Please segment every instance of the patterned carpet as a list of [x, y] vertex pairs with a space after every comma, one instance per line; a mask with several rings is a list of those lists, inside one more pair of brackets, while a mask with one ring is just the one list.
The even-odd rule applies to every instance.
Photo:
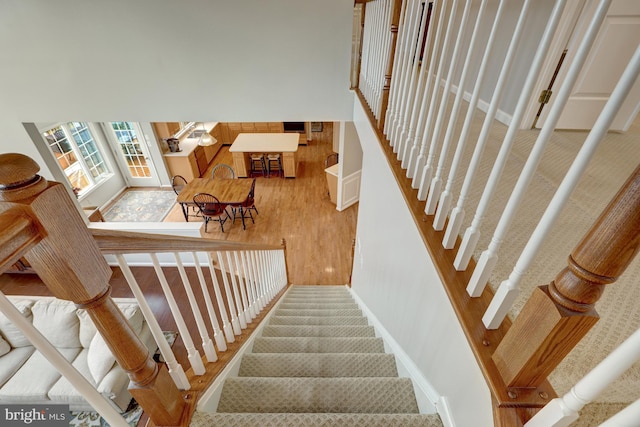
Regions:
[[133, 190], [125, 192], [119, 200], [102, 215], [107, 222], [161, 222], [175, 204], [176, 200], [176, 194], [172, 191], [144, 191]]
[[381, 339], [377, 338], [348, 291], [342, 287], [300, 287], [292, 286], [254, 343], [252, 353], [243, 356], [238, 375], [225, 381], [216, 413], [195, 412], [191, 427], [202, 427], [212, 425], [237, 426], [331, 426], [337, 425], [360, 426], [415, 426], [438, 427], [443, 425], [437, 414], [420, 414], [411, 379], [398, 377], [394, 355], [384, 353], [384, 346]]

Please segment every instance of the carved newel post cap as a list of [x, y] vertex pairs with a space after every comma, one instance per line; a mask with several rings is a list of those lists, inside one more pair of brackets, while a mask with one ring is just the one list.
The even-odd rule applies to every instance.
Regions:
[[34, 160], [25, 155], [17, 153], [5, 153], [0, 155], [0, 201], [15, 201], [25, 199], [33, 196], [43, 191], [47, 185], [47, 181], [38, 174], [40, 167]]

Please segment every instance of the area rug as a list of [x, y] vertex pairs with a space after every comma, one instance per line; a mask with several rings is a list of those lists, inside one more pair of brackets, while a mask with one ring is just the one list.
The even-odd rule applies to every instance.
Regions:
[[[72, 427], [109, 427], [109, 425], [97, 412], [89, 411], [81, 411], [79, 412], [71, 411], [69, 425]], [[126, 411], [121, 415], [131, 427], [136, 427], [144, 410], [137, 403], [136, 401], [132, 399]]]
[[175, 204], [176, 200], [176, 196], [174, 192], [170, 191], [150, 191], [135, 190], [128, 191], [111, 207], [102, 214], [106, 222], [161, 222]]

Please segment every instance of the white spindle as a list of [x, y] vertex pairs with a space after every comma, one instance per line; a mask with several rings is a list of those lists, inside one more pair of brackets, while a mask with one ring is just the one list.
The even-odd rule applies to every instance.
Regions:
[[[399, 50], [397, 48], [394, 55], [393, 63], [392, 76], [390, 84], [389, 101], [387, 110], [385, 114], [385, 119], [383, 133], [390, 138], [390, 134], [392, 127], [392, 123], [395, 119], [396, 112], [397, 96], [399, 79], [397, 75], [400, 67], [400, 59], [401, 55]], [[396, 46], [400, 46], [402, 42], [402, 28], [404, 27], [404, 23], [406, 11], [406, 2], [403, 2], [401, 9], [400, 19], [397, 31]]]
[[[481, 64], [477, 73], [473, 91], [469, 104], [452, 163], [444, 192], [441, 194], [434, 221], [434, 230], [442, 230], [447, 216], [449, 212], [453, 196], [452, 191], [455, 179], [463, 156], [464, 150], [468, 141], [468, 136], [475, 113], [485, 75], [486, 69], [489, 63], [489, 58], [495, 43], [495, 38], [503, 12], [505, 8], [506, 0], [501, 0], [495, 15], [491, 31], [486, 43]], [[456, 238], [452, 239], [453, 243], [447, 240], [446, 234], [443, 246], [448, 249], [452, 248]], [[485, 5], [486, 1], [482, 0], [481, 11]], [[479, 13], [478, 18], [479, 20], [482, 13]], [[478, 24], [477, 20], [476, 29]]]
[[231, 343], [235, 341], [235, 336], [227, 314], [227, 310], [226, 306], [225, 306], [215, 268], [212, 254], [208, 252], [208, 260], [210, 273], [212, 280], [213, 287], [218, 307], [222, 322], [222, 328], [227, 342]]
[[[575, 159], [546, 209], [524, 249], [508, 279], [502, 283], [486, 312], [483, 321], [489, 329], [497, 328], [511, 306], [519, 292], [519, 284], [523, 274], [530, 266], [560, 213], [587, 167], [595, 152], [640, 73], [640, 45], [635, 52], [582, 146]], [[600, 13], [606, 15], [609, 0], [605, 0], [601, 5]], [[603, 17], [594, 19], [595, 33]]]
[[[528, 105], [541, 68], [561, 17], [566, 0], [557, 0], [551, 13], [550, 18], [537, 49], [510, 124], [482, 195], [471, 225], [465, 232], [454, 262], [454, 267], [460, 271], [466, 269], [480, 237], [479, 229], [491, 199], [496, 189], [504, 166], [508, 158], [509, 153], [525, 111]], [[453, 211], [445, 234], [446, 248], [450, 248], [448, 244], [456, 239], [460, 231], [465, 212], [464, 205], [468, 192], [464, 185], [456, 207]]]
[[234, 298], [235, 305], [237, 312], [238, 319], [241, 329], [246, 329], [247, 325], [245, 319], [244, 310], [241, 299], [238, 285], [237, 280], [237, 273], [234, 267], [231, 256], [230, 251], [226, 251], [226, 257], [228, 269], [227, 270], [231, 280], [231, 285]]
[[384, 24], [381, 31], [382, 39], [382, 46], [380, 52], [381, 53], [380, 60], [378, 64], [379, 74], [378, 78], [379, 80], [380, 93], [378, 97], [378, 106], [376, 110], [376, 119], [386, 112], [382, 112], [382, 95], [385, 85], [389, 59], [391, 53], [390, 50], [392, 35], [390, 30], [391, 28], [391, 23], [393, 2], [389, 0], [386, 3], [384, 18]]
[[225, 292], [226, 301], [229, 308], [229, 312], [231, 319], [231, 324], [235, 335], [241, 335], [241, 328], [240, 323], [234, 301], [234, 296], [230, 288], [229, 281], [222, 254], [219, 252], [217, 252], [218, 260], [221, 273], [223, 281]]
[[202, 342], [202, 346], [208, 361], [211, 362], [215, 362], [218, 358], [214, 347], [213, 342], [209, 336], [202, 314], [199, 308], [198, 303], [192, 289], [191, 284], [183, 264], [179, 253], [174, 252], [175, 261], [190, 305]]
[[425, 45], [425, 52], [431, 50], [427, 78], [419, 112], [419, 119], [411, 150], [409, 156], [407, 171], [407, 177], [412, 179], [412, 183], [413, 188], [417, 188], [413, 183], [417, 182], [416, 179], [417, 171], [421, 171], [424, 166], [426, 146], [426, 143], [420, 144], [420, 135], [424, 135], [426, 127], [427, 112], [427, 108], [429, 101], [438, 90], [438, 80], [434, 74], [436, 70], [436, 65], [438, 62], [437, 49], [443, 32], [445, 17], [445, 8], [441, 6], [443, 1], [433, 1], [432, 18], [437, 15], [439, 16], [432, 49], [430, 49], [431, 43], [431, 38], [435, 30], [430, 29], [427, 34], [428, 39]]
[[[567, 426], [577, 419], [579, 411], [587, 404], [591, 402], [608, 386], [630, 368], [640, 359], [640, 330], [639, 329], [614, 350], [592, 370], [588, 373], [567, 393], [563, 396], [552, 400], [524, 425], [527, 427], [554, 427]], [[636, 413], [635, 424], [608, 424], [610, 426], [638, 426], [638, 406], [629, 410]]]
[[409, 62], [407, 65], [407, 93], [403, 107], [403, 119], [398, 136], [398, 140], [396, 145], [397, 159], [401, 160], [406, 150], [406, 144], [412, 117], [415, 116], [412, 112], [419, 89], [417, 87], [417, 79], [419, 67], [419, 48], [421, 47], [425, 26], [427, 13], [425, 4], [424, 7], [421, 1], [414, 2], [415, 15], [410, 34], [413, 41], [410, 48], [409, 57]]
[[47, 340], [33, 324], [29, 322], [7, 298], [4, 294], [0, 292], [0, 311], [25, 335], [38, 351], [42, 353], [47, 359], [82, 395], [100, 414], [111, 426], [125, 427], [130, 426], [115, 409], [77, 369]]
[[[497, 226], [489, 246], [482, 254], [475, 268], [467, 288], [468, 293], [473, 296], [480, 295], [497, 261], [497, 253], [513, 219], [529, 184], [535, 172], [547, 144], [569, 96], [574, 83], [582, 67], [611, 0], [602, 0], [586, 34], [576, 52], [576, 56], [569, 68], [565, 82], [559, 89], [557, 98], [551, 107], [548, 119], [539, 134], [513, 190]], [[514, 297], [513, 293], [503, 286], [502, 294], [499, 300], [508, 296]], [[497, 317], [497, 313], [493, 313], [490, 317]]]
[[174, 318], [177, 327], [188, 354], [187, 356], [195, 375], [203, 375], [205, 372], [204, 364], [198, 351], [195, 347], [190, 333], [185, 322], [178, 305], [175, 299], [157, 258], [156, 254], [152, 253], [150, 255], [156, 275], [163, 291], [171, 312]]
[[259, 285], [258, 278], [256, 274], [254, 257], [253, 253], [256, 251], [251, 251], [246, 254], [247, 256], [247, 265], [249, 270], [249, 274], [251, 278], [252, 287], [253, 291], [255, 309], [256, 313], [260, 312], [264, 307], [260, 298], [261, 295]]
[[236, 266], [236, 274], [238, 282], [238, 286], [240, 290], [240, 295], [242, 303], [243, 310], [243, 314], [245, 319], [245, 323], [250, 323], [252, 319], [249, 309], [249, 305], [247, 297], [247, 291], [245, 286], [246, 282], [246, 278], [242, 269], [238, 255], [238, 251], [234, 251], [234, 262]]
[[368, 103], [370, 93], [369, 92], [369, 79], [368, 72], [370, 55], [371, 55], [370, 49], [371, 33], [373, 29], [372, 26], [372, 21], [373, 17], [370, 10], [369, 13], [365, 13], [365, 24], [363, 30], [362, 52], [360, 73], [359, 82], [359, 87]]
[[255, 319], [257, 314], [255, 310], [255, 299], [254, 290], [253, 286], [249, 267], [248, 262], [246, 256], [246, 251], [240, 251], [243, 273], [245, 281], [247, 296], [250, 319]]
[[[434, 146], [435, 140], [432, 136], [432, 131], [433, 121], [436, 115], [436, 106], [440, 89], [444, 64], [449, 50], [449, 46], [453, 32], [456, 11], [457, 9], [458, 0], [453, 0], [450, 11], [447, 25], [444, 29], [445, 35], [441, 49], [437, 72], [435, 78], [434, 89], [431, 97], [429, 109], [421, 142], [421, 151], [419, 156], [426, 157], [423, 163], [424, 165], [421, 170], [417, 170], [411, 187], [419, 189], [418, 196], [418, 200], [426, 200], [426, 193], [430, 185], [433, 163], [436, 149]], [[426, 155], [427, 151], [428, 146], [428, 155]], [[443, 8], [443, 16], [445, 8]], [[434, 49], [438, 48], [435, 45]]]
[[197, 256], [197, 253], [193, 252], [192, 254], [194, 261], [194, 266], [196, 270], [201, 288], [201, 291], [205, 300], [205, 304], [209, 317], [210, 323], [214, 332], [214, 340], [219, 351], [225, 351], [227, 348], [226, 342], [224, 338], [223, 333], [220, 328], [215, 312], [212, 299]]
[[178, 363], [170, 346], [167, 342], [162, 330], [146, 299], [126, 261], [122, 254], [117, 254], [116, 257], [120, 268], [133, 294], [136, 299], [147, 324], [148, 325], [168, 369], [169, 374], [178, 388], [184, 390], [190, 389], [190, 385], [182, 366]]
[[[483, 0], [480, 5], [472, 33], [462, 71], [458, 84], [458, 90], [455, 97], [445, 134], [437, 169], [432, 182], [425, 209], [426, 213], [432, 214], [436, 211], [436, 207], [441, 196], [442, 176], [452, 142], [453, 135], [464, 93], [464, 89], [466, 85], [466, 80], [480, 29], [481, 22], [486, 8], [487, 0]], [[444, 216], [448, 213], [451, 200], [451, 191], [444, 193], [441, 199], [440, 207], [442, 211], [446, 212]], [[432, 226], [437, 230], [442, 230], [444, 223], [444, 218], [439, 221], [437, 216]], [[457, 156], [454, 156], [454, 162], [461, 157], [460, 143], [458, 143]], [[463, 21], [461, 27], [465, 26], [469, 13], [468, 11], [463, 17]], [[462, 41], [462, 31], [458, 35], [459, 39], [456, 46]], [[464, 10], [470, 9], [470, 1]], [[455, 164], [451, 166], [452, 171]]]
[[415, 6], [416, 0], [409, 0], [407, 7], [409, 10], [409, 18], [406, 26], [403, 30], [406, 35], [403, 40], [401, 71], [400, 79], [398, 112], [395, 126], [392, 130], [390, 141], [393, 148], [393, 152], [397, 153], [399, 146], [400, 136], [404, 127], [406, 126], [406, 106], [409, 96], [409, 88], [411, 72], [412, 53], [416, 44], [415, 35], [415, 31], [418, 13]]
[[267, 303], [266, 292], [266, 288], [259, 261], [259, 251], [253, 251], [252, 256], [254, 272], [258, 286], [259, 291], [258, 293], [261, 309], [265, 307]]
[[633, 403], [621, 411], [616, 414], [600, 425], [600, 427], [636, 427], [639, 425], [638, 420], [640, 420], [640, 398]]

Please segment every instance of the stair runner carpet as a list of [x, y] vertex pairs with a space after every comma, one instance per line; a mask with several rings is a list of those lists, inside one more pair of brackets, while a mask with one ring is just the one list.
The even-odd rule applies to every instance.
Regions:
[[252, 352], [243, 356], [237, 377], [225, 380], [216, 413], [195, 412], [191, 427], [201, 427], [213, 425], [236, 426], [377, 426], [430, 427], [443, 426], [438, 414], [419, 414], [411, 379], [398, 377], [394, 355], [385, 353], [382, 339], [378, 338], [346, 288], [334, 286], [291, 286], [259, 337], [255, 339]]

